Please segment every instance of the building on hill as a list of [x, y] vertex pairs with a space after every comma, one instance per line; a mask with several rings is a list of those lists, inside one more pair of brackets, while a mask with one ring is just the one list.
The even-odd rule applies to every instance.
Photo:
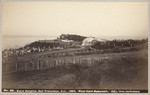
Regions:
[[67, 43], [72, 42], [73, 42], [73, 40], [69, 40], [65, 39], [67, 40], [60, 40], [63, 42], [69, 42]]
[[104, 40], [99, 38], [97, 38], [90, 36], [92, 37], [85, 38], [82, 42], [82, 46], [90, 46], [96, 43], [97, 42], [104, 42]]

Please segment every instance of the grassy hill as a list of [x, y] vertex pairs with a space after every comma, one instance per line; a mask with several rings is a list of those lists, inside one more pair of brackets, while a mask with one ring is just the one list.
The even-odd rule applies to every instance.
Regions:
[[[91, 67], [80, 64], [71, 64], [67, 66], [61, 66], [50, 68], [51, 69], [32, 71], [15, 73], [7, 74], [3, 75], [2, 84], [2, 88], [6, 88], [27, 89], [96, 89], [94, 88], [101, 89], [144, 89], [148, 89], [148, 51], [149, 50], [145, 49], [143, 50], [131, 52], [115, 53], [100, 54], [90, 55], [83, 55], [79, 57], [90, 57], [97, 58], [95, 57], [103, 58], [105, 58], [99, 62], [92, 63]], [[109, 57], [109, 59], [104, 59], [107, 57]]]

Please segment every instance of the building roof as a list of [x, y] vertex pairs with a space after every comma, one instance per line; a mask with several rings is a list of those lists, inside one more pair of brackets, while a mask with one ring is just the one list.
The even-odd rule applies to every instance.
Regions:
[[89, 38], [85, 38], [82, 43], [82, 46], [89, 46], [93, 44], [98, 41], [103, 42], [104, 42], [104, 40], [99, 38], [91, 37], [87, 37]]

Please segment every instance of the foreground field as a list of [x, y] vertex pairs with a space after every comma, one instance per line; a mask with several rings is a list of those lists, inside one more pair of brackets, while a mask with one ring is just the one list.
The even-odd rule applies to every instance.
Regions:
[[8, 74], [3, 75], [2, 80], [2, 88], [6, 88], [25, 89], [144, 89], [148, 89], [148, 50], [143, 50], [139, 51], [121, 53], [117, 53], [97, 54], [81, 56], [75, 56], [77, 57], [81, 57], [85, 58], [90, 57], [99, 57], [103, 59], [99, 62], [92, 63], [92, 66], [87, 66], [80, 64], [71, 64], [67, 66], [63, 66], [55, 67], [49, 69], [43, 70], [33, 71], [23, 72]]

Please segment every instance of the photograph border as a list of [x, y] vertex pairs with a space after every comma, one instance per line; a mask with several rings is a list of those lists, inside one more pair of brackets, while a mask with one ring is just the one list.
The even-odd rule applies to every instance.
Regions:
[[[149, 60], [150, 60], [149, 57], [150, 52], [149, 49], [150, 48], [149, 43], [150, 37], [149, 39], [150, 33], [149, 35], [150, 31], [150, 0], [1, 0], [0, 3], [0, 51], [1, 49], [0, 58], [1, 65], [0, 68], [0, 72], [1, 76], [0, 81], [1, 82], [0, 85], [1, 83], [0, 87], [1, 91], [0, 89], [0, 95], [21, 95], [19, 94], [24, 95], [38, 95], [36, 94], [41, 95], [41, 94], [44, 95], [56, 95], [60, 94], [64, 95], [68, 94], [72, 95], [73, 94], [79, 94], [83, 95], [87, 94], [91, 94], [100, 95], [98, 94], [104, 95], [102, 94], [108, 95], [106, 94], [110, 95], [114, 95], [118, 94], [121, 95], [119, 94], [124, 95], [124, 94], [129, 95], [138, 95], [136, 94], [143, 95], [150, 95], [150, 81], [149, 83], [150, 79], [149, 72], [150, 72], [149, 67], [150, 69]], [[149, 10], [148, 15], [149, 15], [148, 18], [149, 22], [148, 20], [148, 93], [10, 93], [2, 92], [2, 14], [3, 16], [2, 11], [2, 2], [147, 2], [148, 4], [148, 12]]]

